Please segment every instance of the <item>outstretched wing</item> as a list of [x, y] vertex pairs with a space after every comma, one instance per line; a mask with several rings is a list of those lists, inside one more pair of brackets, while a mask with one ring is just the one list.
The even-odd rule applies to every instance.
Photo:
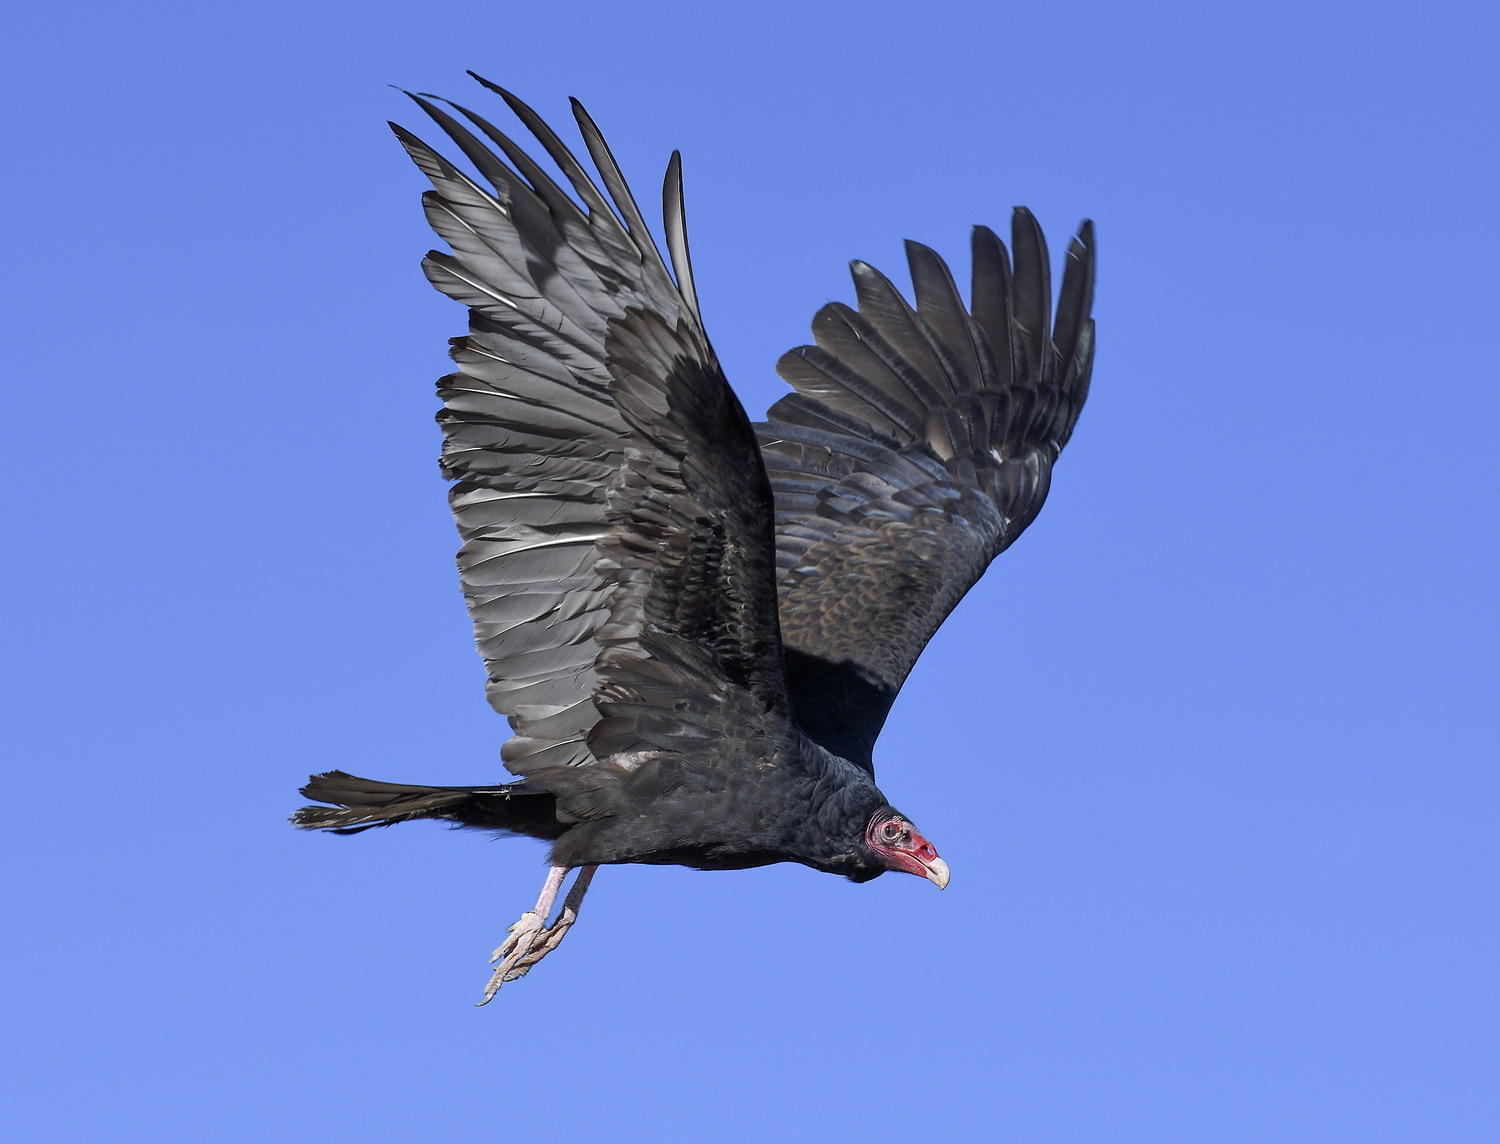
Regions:
[[721, 374], [698, 317], [687, 251], [677, 156], [668, 167], [664, 195], [673, 280], [600, 133], [576, 101], [575, 115], [608, 197], [540, 117], [513, 96], [481, 80], [502, 96], [566, 177], [576, 201], [505, 135], [475, 113], [449, 104], [468, 126], [428, 97], [412, 97], [471, 161], [487, 187], [398, 126], [395, 133], [435, 188], [423, 197], [428, 218], [452, 253], [430, 252], [423, 266], [434, 286], [470, 308], [469, 334], [452, 342], [457, 371], [439, 381], [444, 468], [463, 545], [457, 563], [489, 679], [487, 696], [517, 732], [502, 750], [508, 769], [556, 795], [563, 814], [578, 820], [616, 812], [630, 799], [629, 784], [668, 756], [694, 755], [695, 766], [733, 765], [732, 754], [758, 758], [791, 728], [777, 628], [771, 495], [751, 426]]
[[1014, 269], [1003, 243], [985, 227], [974, 231], [972, 298], [966, 308], [943, 261], [926, 246], [907, 244], [916, 308], [867, 263], [852, 264], [858, 310], [834, 302], [819, 311], [812, 325], [817, 345], [795, 348], [780, 360], [778, 370], [797, 392], [778, 401], [757, 429], [775, 496], [779, 606], [791, 700], [798, 723], [820, 744], [872, 771], [871, 751], [896, 694], [931, 636], [985, 569], [1032, 521], [1047, 495], [1053, 463], [1069, 437], [1088, 389], [1094, 342], [1090, 310], [1094, 277], [1094, 232], [1087, 221], [1069, 246], [1055, 321], [1051, 319], [1049, 261], [1042, 233], [1030, 213], [1018, 208], [1013, 220]]

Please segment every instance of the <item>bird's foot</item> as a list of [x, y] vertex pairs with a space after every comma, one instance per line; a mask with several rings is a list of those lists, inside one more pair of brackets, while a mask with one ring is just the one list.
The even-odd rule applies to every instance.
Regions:
[[557, 920], [549, 927], [544, 927], [544, 918], [533, 912], [526, 913], [509, 929], [507, 938], [495, 950], [490, 959], [495, 968], [477, 1005], [486, 1005], [503, 985], [524, 977], [532, 968], [557, 947], [576, 920], [576, 911], [565, 905]]
[[477, 1005], [486, 1005], [503, 985], [524, 976], [549, 953], [556, 949], [577, 918], [579, 908], [597, 868], [588, 866], [583, 868], [568, 894], [556, 920], [548, 927], [546, 920], [567, 871], [566, 867], [553, 867], [535, 906], [509, 928], [507, 937], [493, 952], [489, 961], [496, 966]]
[[518, 976], [514, 971], [527, 957], [538, 940], [549, 932], [545, 927], [545, 916], [533, 911], [528, 911], [509, 927], [506, 939], [492, 952], [489, 961], [496, 966], [478, 1005], [483, 1005], [489, 1002], [502, 985]]
[[560, 944], [563, 938], [576, 920], [576, 911], [565, 905], [559, 916], [552, 925], [538, 934], [530, 949], [520, 956], [504, 978], [505, 983], [522, 977]]

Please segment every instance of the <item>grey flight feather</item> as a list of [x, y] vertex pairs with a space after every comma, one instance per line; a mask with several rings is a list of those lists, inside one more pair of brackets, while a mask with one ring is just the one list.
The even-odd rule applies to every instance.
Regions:
[[433, 285], [470, 308], [470, 333], [452, 343], [457, 371], [440, 381], [443, 465], [463, 546], [457, 559], [478, 645], [489, 672], [488, 696], [516, 730], [502, 755], [530, 790], [554, 794], [562, 821], [586, 821], [624, 812], [634, 789], [684, 781], [688, 771], [753, 765], [793, 739], [776, 615], [772, 497], [750, 423], [726, 383], [698, 320], [682, 220], [680, 171], [674, 159], [664, 187], [674, 282], [598, 129], [577, 103], [574, 113], [609, 198], [540, 118], [515, 97], [487, 83], [503, 97], [570, 182], [575, 202], [483, 117], [457, 107], [488, 144], [427, 97], [412, 97], [467, 157], [489, 186], [481, 185], [399, 126], [395, 133], [434, 186], [424, 199], [429, 221], [452, 250], [430, 253], [423, 265]]

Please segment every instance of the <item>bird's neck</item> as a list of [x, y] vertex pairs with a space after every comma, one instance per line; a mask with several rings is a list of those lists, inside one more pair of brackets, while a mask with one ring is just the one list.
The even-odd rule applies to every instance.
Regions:
[[802, 861], [817, 868], [854, 877], [868, 877], [882, 869], [867, 852], [865, 840], [866, 828], [872, 816], [888, 804], [867, 770], [830, 752], [809, 738], [802, 743], [803, 768], [809, 779], [805, 809], [805, 830], [799, 831], [799, 841], [807, 851]]

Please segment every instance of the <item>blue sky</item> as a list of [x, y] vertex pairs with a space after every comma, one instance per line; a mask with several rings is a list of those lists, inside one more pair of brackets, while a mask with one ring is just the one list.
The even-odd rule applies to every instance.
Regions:
[[[12, 633], [8, 847], [18, 929], [4, 946], [22, 1140], [1011, 1140], [1031, 1142], [1488, 1142], [1497, 1138], [1496, 724], [1493, 11], [1477, 5], [772, 4], [713, 12], [705, 5], [295, 4], [76, 6], [13, 16], [4, 313], [14, 325], [4, 419]], [[883, 786], [954, 866], [949, 892], [895, 876], [860, 887], [794, 867], [731, 874], [606, 869], [564, 950], [486, 1010], [474, 1010], [488, 951], [540, 883], [542, 847], [414, 826], [347, 839], [296, 834], [282, 823], [307, 772], [333, 767], [422, 782], [492, 782], [504, 724], [487, 709], [452, 568], [453, 535], [436, 472], [432, 385], [462, 314], [422, 281], [421, 183], [382, 123], [421, 119], [388, 82], [472, 99], [469, 66], [510, 86], [557, 122], [571, 93], [587, 102], [646, 200], [672, 147], [683, 149], [703, 311], [732, 381], [754, 415], [783, 391], [771, 367], [825, 300], [850, 298], [850, 257], [901, 272], [900, 240], [917, 237], [966, 266], [967, 228], [1029, 204], [1060, 248], [1080, 217], [1098, 220], [1101, 256], [1095, 389], [1039, 521], [962, 606], [919, 664], [876, 752]]]

